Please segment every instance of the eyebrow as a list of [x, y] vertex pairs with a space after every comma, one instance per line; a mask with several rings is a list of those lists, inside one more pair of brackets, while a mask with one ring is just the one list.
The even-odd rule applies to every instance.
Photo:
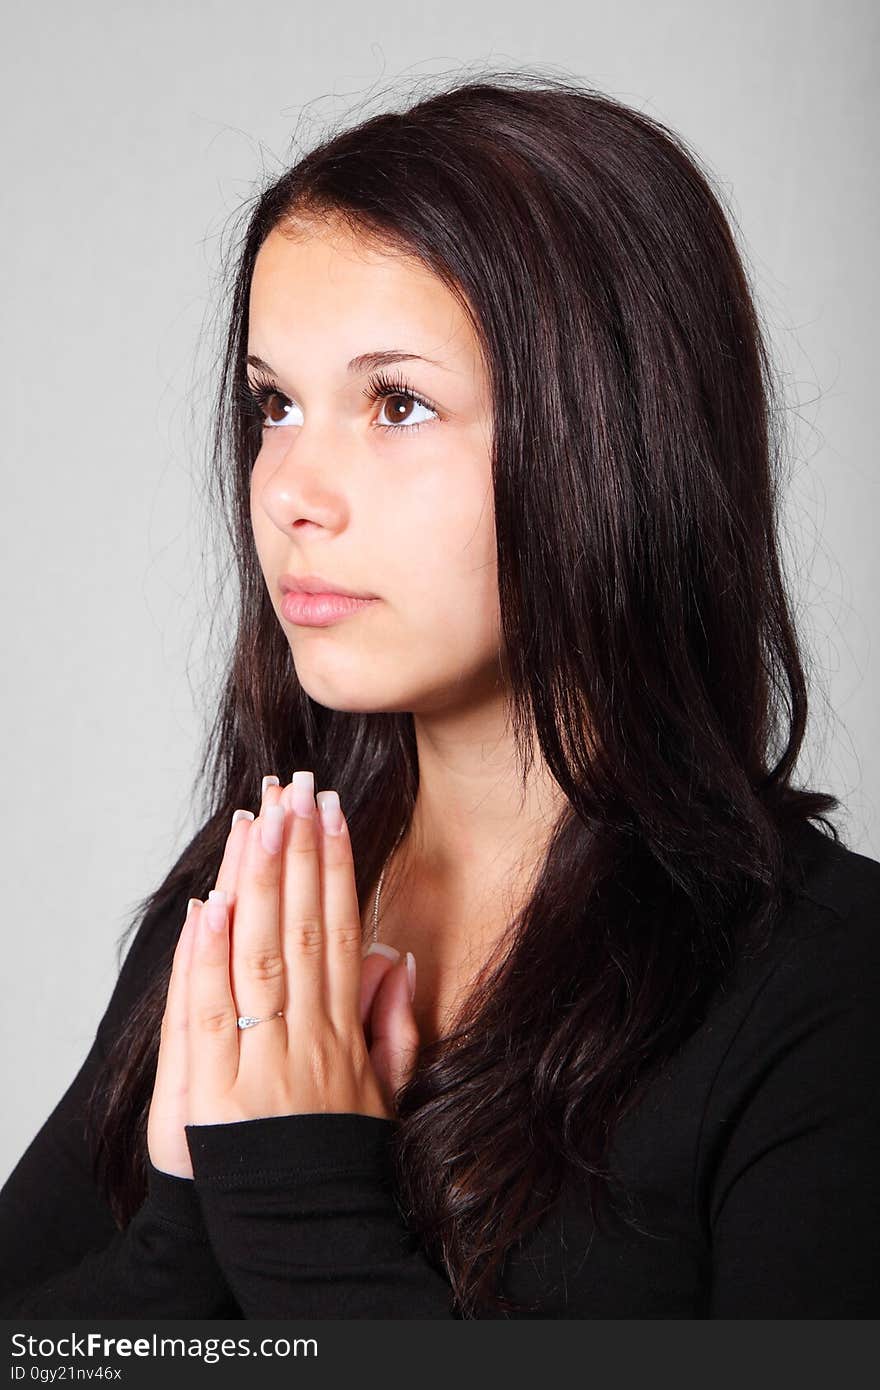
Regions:
[[[377, 369], [398, 361], [415, 360], [424, 361], [445, 370], [449, 370], [443, 363], [431, 358], [397, 348], [364, 353], [352, 358], [347, 365], [347, 373], [354, 375]], [[275, 375], [274, 369], [266, 362], [256, 355], [248, 354], [247, 361], [249, 365], [265, 370]]]

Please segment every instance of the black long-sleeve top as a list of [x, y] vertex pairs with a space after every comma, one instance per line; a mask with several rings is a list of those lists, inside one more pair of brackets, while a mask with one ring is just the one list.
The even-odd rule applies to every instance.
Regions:
[[[614, 1170], [634, 1197], [642, 1233], [625, 1226], [605, 1235], [592, 1225], [586, 1192], [569, 1183], [552, 1210], [504, 1266], [503, 1291], [542, 1318], [868, 1318], [880, 1311], [880, 862], [843, 848], [809, 825], [797, 836], [805, 867], [804, 885], [764, 953], [741, 960], [694, 1032], [620, 1125], [611, 1155]], [[121, 1233], [92, 1178], [83, 1122], [85, 1097], [124, 1017], [181, 928], [177, 911], [135, 936], [89, 1054], [74, 1080], [0, 1191], [0, 1316], [447, 1318], [456, 1316], [447, 1274], [432, 1264], [402, 1218], [387, 1149], [395, 1121], [354, 1114], [309, 1114], [186, 1127], [195, 1180], [174, 1177], [149, 1166], [148, 1194], [141, 1209]]]

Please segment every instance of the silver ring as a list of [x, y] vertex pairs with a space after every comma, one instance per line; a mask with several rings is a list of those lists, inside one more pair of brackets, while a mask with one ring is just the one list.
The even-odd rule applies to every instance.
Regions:
[[239, 1016], [237, 1019], [237, 1028], [244, 1029], [252, 1027], [264, 1021], [269, 1021], [273, 1018], [278, 1017], [283, 1017], [283, 1011], [276, 1012], [278, 1013], [262, 1018], [251, 1016]]

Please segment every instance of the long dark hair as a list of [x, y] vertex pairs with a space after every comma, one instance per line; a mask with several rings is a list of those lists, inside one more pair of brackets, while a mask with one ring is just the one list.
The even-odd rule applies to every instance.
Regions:
[[[790, 786], [808, 715], [804, 663], [786, 593], [776, 526], [786, 435], [781, 393], [741, 256], [711, 180], [679, 137], [656, 120], [574, 82], [523, 71], [460, 82], [326, 138], [254, 198], [234, 261], [212, 457], [219, 506], [232, 535], [240, 592], [237, 636], [203, 764], [210, 813], [160, 887], [140, 904], [132, 928], [148, 914], [156, 921], [214, 885], [233, 809], [258, 809], [260, 774], [314, 768], [317, 786], [338, 788], [350, 822], [362, 907], [415, 803], [419, 775], [411, 714], [342, 712], [317, 705], [300, 687], [255, 554], [249, 514], [249, 474], [259, 446], [260, 422], [243, 406], [249, 285], [260, 244], [291, 216], [335, 219], [380, 246], [414, 253], [460, 298], [490, 365], [494, 422], [492, 464], [504, 669], [521, 775], [528, 777], [534, 741], [567, 799], [523, 909], [447, 1035], [423, 1050], [416, 1073], [399, 1094], [394, 1146], [401, 1211], [448, 1276], [462, 1317], [519, 1312], [500, 1287], [504, 1257], [553, 1203], [566, 1176], [586, 1183], [595, 1221], [602, 1225], [615, 1183], [607, 1160], [617, 1121], [636, 1104], [652, 1074], [700, 1023], [713, 993], [743, 952], [761, 949], [790, 888], [787, 832], [814, 818], [836, 842], [835, 797]], [[150, 982], [112, 1050], [92, 1100], [96, 1173], [122, 1226], [145, 1197], [146, 1127], [175, 932], [164, 969]]]

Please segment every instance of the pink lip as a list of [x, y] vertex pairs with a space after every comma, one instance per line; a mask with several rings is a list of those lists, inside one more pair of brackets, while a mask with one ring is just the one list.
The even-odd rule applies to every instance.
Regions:
[[292, 574], [282, 574], [278, 579], [279, 587], [283, 593], [290, 591], [297, 591], [302, 593], [341, 596], [353, 598], [371, 599], [377, 596], [361, 591], [354, 591], [321, 576], [310, 574], [300, 576]]
[[308, 593], [291, 590], [285, 594], [281, 604], [281, 612], [287, 621], [299, 625], [318, 627], [328, 626], [379, 600], [372, 598], [355, 598], [334, 593]]

